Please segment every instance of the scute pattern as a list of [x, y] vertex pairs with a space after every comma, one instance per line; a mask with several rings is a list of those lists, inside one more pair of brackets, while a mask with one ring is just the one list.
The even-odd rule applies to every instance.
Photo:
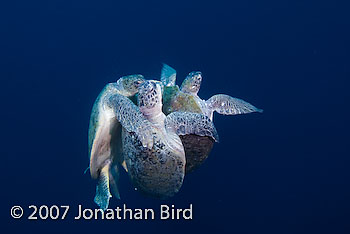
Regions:
[[124, 128], [122, 135], [124, 157], [129, 171], [129, 175], [132, 180], [135, 187], [143, 193], [155, 197], [164, 199], [172, 196], [179, 191], [183, 182], [185, 167], [185, 157], [181, 157], [176, 153], [170, 150], [166, 142], [166, 137], [160, 132], [154, 129], [154, 143], [152, 149], [145, 148], [137, 138], [135, 134], [127, 131]]

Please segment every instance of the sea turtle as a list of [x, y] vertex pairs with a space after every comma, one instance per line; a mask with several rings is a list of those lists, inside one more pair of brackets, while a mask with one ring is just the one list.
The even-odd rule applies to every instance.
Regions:
[[127, 94], [121, 95], [113, 85], [108, 85], [100, 95], [94, 106], [90, 125], [95, 130], [91, 130], [92, 139], [90, 169], [92, 176], [99, 179], [96, 190], [95, 202], [104, 210], [108, 207], [110, 196], [110, 186], [115, 189], [115, 196], [119, 198], [119, 193], [115, 182], [117, 178], [119, 165], [125, 160], [128, 173], [135, 187], [142, 192], [155, 197], [164, 198], [172, 196], [180, 189], [184, 177], [185, 165], [185, 153], [179, 135], [191, 134], [202, 135], [209, 135], [216, 139], [217, 135], [216, 129], [207, 116], [195, 113], [184, 113], [174, 112], [166, 117], [162, 112], [162, 105], [161, 86], [159, 81], [147, 81], [137, 80], [138, 92], [138, 106], [133, 103], [127, 96], [135, 94], [137, 90], [129, 87]]
[[144, 194], [159, 198], [167, 198], [173, 196], [180, 188], [184, 179], [186, 162], [184, 149], [179, 135], [183, 135], [194, 134], [202, 136], [210, 136], [217, 140], [217, 133], [214, 126], [207, 116], [202, 114], [194, 113], [174, 112], [165, 117], [162, 111], [162, 94], [160, 81], [146, 81], [140, 85], [138, 93], [138, 107], [124, 97], [116, 96], [111, 99], [112, 103], [118, 103], [122, 99], [124, 100], [123, 104], [117, 105], [127, 109], [125, 118], [129, 118], [133, 117], [133, 121], [142, 123], [147, 125], [147, 130], [153, 133], [153, 146], [148, 148], [142, 146], [137, 133], [123, 128], [122, 139], [123, 152], [129, 175], [135, 187]]
[[[118, 96], [133, 97], [137, 91], [140, 84], [144, 82], [144, 79], [142, 75], [132, 75], [122, 77], [115, 82], [107, 84], [100, 93], [95, 102], [92, 109], [90, 120], [88, 136], [88, 142], [90, 162], [90, 171], [91, 177], [98, 180], [96, 191], [95, 201], [100, 207], [104, 209], [108, 203], [106, 205], [106, 199], [111, 197], [109, 190], [110, 182], [115, 196], [119, 198], [119, 192], [116, 183], [118, 179], [118, 164], [122, 164], [123, 162], [122, 154], [120, 153], [121, 141], [121, 132], [120, 121], [116, 118], [112, 108], [107, 105], [109, 99], [113, 96]], [[147, 145], [147, 139], [142, 139], [143, 143]], [[126, 129], [129, 125], [125, 125]]]
[[[213, 112], [215, 111], [221, 114], [228, 115], [244, 114], [254, 112], [262, 112], [262, 110], [257, 108], [250, 104], [240, 99], [223, 94], [218, 94], [213, 96], [207, 100], [203, 100], [197, 95], [202, 81], [202, 73], [198, 71], [190, 72], [183, 82], [180, 88], [175, 84], [176, 76], [176, 71], [164, 63], [161, 74], [161, 81], [164, 87], [163, 96], [163, 111], [166, 115], [176, 111], [199, 113], [208, 116], [210, 120], [213, 120]], [[207, 136], [186, 135], [184, 136], [180, 136], [185, 149], [187, 162], [186, 167], [186, 172], [189, 172], [201, 165], [208, 156], [212, 149], [214, 141], [214, 139]]]

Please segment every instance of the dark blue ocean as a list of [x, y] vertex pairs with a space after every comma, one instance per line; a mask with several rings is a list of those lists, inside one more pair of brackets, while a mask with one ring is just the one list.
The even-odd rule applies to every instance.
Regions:
[[[265, 233], [269, 234], [300, 233], [350, 233], [350, 173], [349, 132], [350, 24], [349, 5], [344, 1], [289, 1], [285, 0], [211, 1], [56, 1], [15, 1], [0, 2], [1, 148], [1, 220], [0, 233], [184, 233]], [[180, 191], [174, 198], [164, 201], [145, 197], [134, 190], [126, 174], [122, 173], [120, 182], [121, 200], [111, 199], [110, 208], [125, 205], [130, 208], [152, 208], [157, 212], [161, 204], [174, 205], [178, 208], [186, 208], [193, 203], [193, 220], [187, 220], [115, 220], [74, 220], [80, 203], [86, 208], [98, 208], [93, 201], [96, 183], [84, 171], [89, 165], [87, 140], [90, 112], [95, 99], [106, 83], [116, 81], [120, 76], [139, 73], [150, 79], [159, 79], [162, 62], [176, 68], [178, 85], [190, 71], [199, 70], [204, 75], [199, 97], [206, 99], [215, 94], [222, 93], [243, 99], [264, 110], [262, 114], [257, 113], [235, 116], [214, 115], [214, 121], [220, 137], [207, 161], [197, 170], [187, 175]], [[64, 220], [27, 220], [31, 212], [30, 206], [70, 205], [69, 212]], [[21, 219], [13, 219], [10, 214], [11, 206], [20, 205], [25, 212]]]

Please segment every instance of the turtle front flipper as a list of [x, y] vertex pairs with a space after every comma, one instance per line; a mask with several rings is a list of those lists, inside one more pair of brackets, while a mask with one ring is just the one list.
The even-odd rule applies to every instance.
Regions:
[[137, 106], [129, 99], [123, 96], [119, 95], [112, 95], [108, 100], [106, 104], [113, 112], [113, 113], [124, 129], [125, 128], [128, 132], [135, 132], [144, 147], [151, 149], [153, 146], [153, 134], [151, 130], [152, 128], [152, 124], [145, 117], [140, 110], [138, 106]]
[[161, 81], [163, 85], [167, 87], [168, 86], [175, 86], [176, 76], [176, 70], [164, 63], [161, 72]]
[[94, 200], [97, 205], [102, 209], [105, 210], [108, 208], [109, 202], [109, 201], [112, 196], [110, 192], [110, 185], [109, 181], [110, 175], [109, 177], [110, 162], [108, 162], [102, 169], [99, 176], [98, 183], [96, 187], [96, 194]]
[[237, 98], [234, 98], [228, 95], [222, 94], [218, 94], [211, 97], [211, 98], [206, 101], [208, 113], [209, 118], [212, 120], [214, 111], [218, 112], [219, 114], [228, 115], [233, 115], [250, 113], [255, 112], [263, 112], [263, 110], [257, 108], [249, 103]]

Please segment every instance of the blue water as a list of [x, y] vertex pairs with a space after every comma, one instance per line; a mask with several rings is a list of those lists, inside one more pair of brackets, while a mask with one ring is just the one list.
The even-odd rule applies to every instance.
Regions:
[[[214, 1], [51, 1], [11, 1], [0, 5], [1, 144], [0, 153], [2, 159], [1, 210], [1, 233], [269, 233], [350, 233], [349, 115], [350, 31], [350, 21], [346, 1], [288, 1], [284, 0]], [[206, 99], [215, 94], [222, 93], [243, 99], [264, 110], [264, 114], [253, 114], [238, 116], [213, 116], [222, 142], [215, 145], [210, 157], [200, 169], [186, 176], [182, 189], [174, 198], [164, 201], [144, 197], [133, 189], [126, 175], [122, 174], [120, 187], [122, 200], [111, 199], [110, 207], [124, 204], [133, 208], [159, 208], [159, 204], [172, 204], [182, 209], [193, 203], [193, 220], [108, 221], [104, 220], [77, 221], [73, 219], [79, 203], [88, 208], [96, 208], [94, 202], [95, 184], [84, 171], [88, 165], [87, 146], [87, 133], [90, 113], [94, 100], [105, 84], [114, 81], [122, 75], [140, 73], [151, 79], [159, 78], [162, 61], [177, 69], [179, 83], [190, 71], [199, 70], [203, 73], [203, 82], [199, 95]], [[31, 205], [71, 205], [71, 211], [65, 220], [27, 220]], [[11, 219], [10, 208], [15, 205], [23, 206], [25, 213], [22, 219]]]

